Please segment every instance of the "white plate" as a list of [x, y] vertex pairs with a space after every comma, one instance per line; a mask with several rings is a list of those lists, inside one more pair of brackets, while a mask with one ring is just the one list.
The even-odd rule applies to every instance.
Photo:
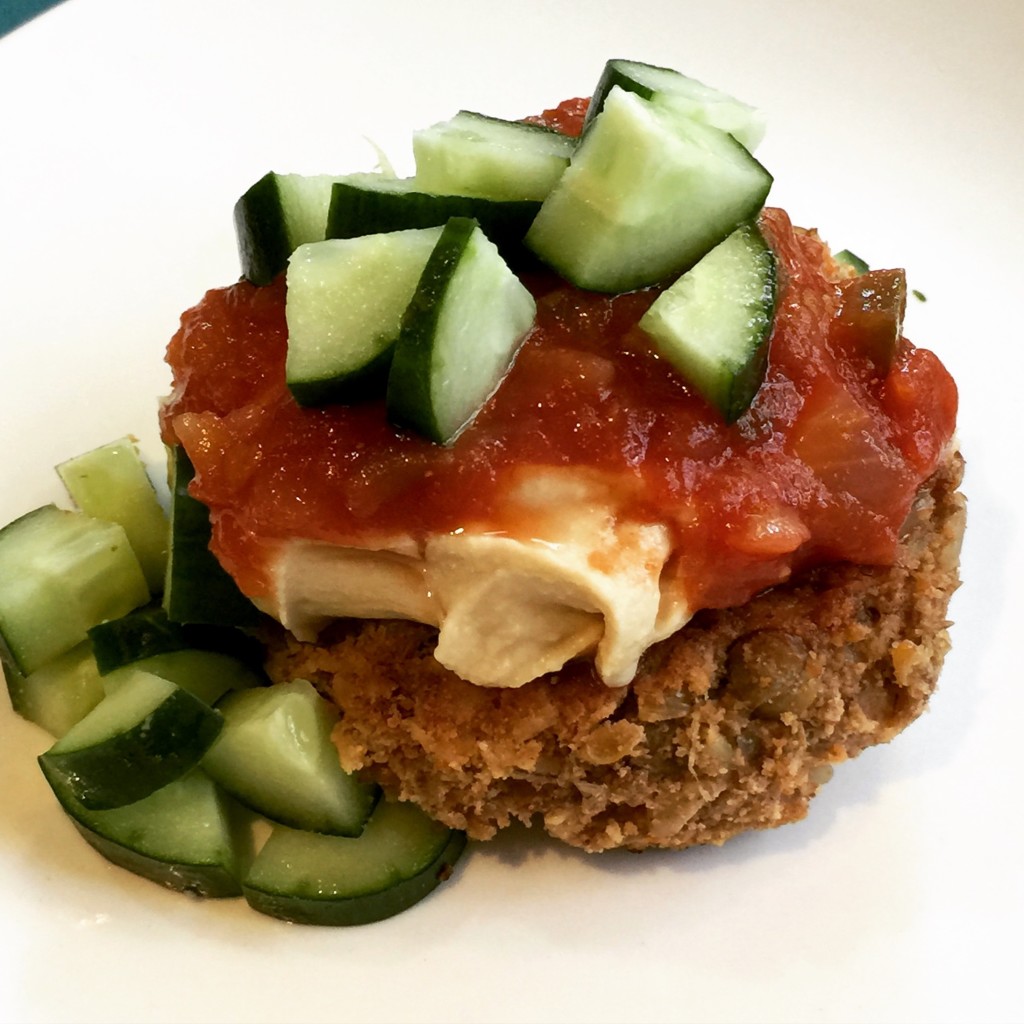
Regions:
[[907, 333], [940, 353], [960, 383], [971, 514], [952, 653], [931, 711], [896, 742], [842, 767], [802, 824], [682, 855], [583, 857], [520, 832], [473, 852], [450, 885], [412, 912], [373, 927], [330, 931], [282, 925], [250, 913], [238, 902], [204, 904], [160, 890], [106, 864], [83, 845], [49, 799], [32, 759], [47, 739], [0, 708], [0, 1019], [11, 1021], [688, 1021], [1013, 1020], [1018, 1014], [1019, 930], [1024, 908], [1020, 738], [1024, 701], [1017, 645], [1024, 617], [1019, 500], [1020, 280], [1024, 22], [1018, 0], [861, 0], [857, 3], [656, 0], [640, 5], [394, 1], [357, 6], [330, 0], [72, 0], [0, 41], [0, 279], [1, 522], [60, 494], [52, 464], [129, 431], [157, 458], [154, 399], [168, 384], [161, 354], [183, 308], [238, 274], [230, 212], [237, 195], [268, 168], [309, 172], [373, 167], [371, 140], [407, 163], [409, 132], [466, 107], [514, 117], [589, 91], [609, 55], [676, 66], [765, 108], [771, 126], [760, 156], [777, 177], [772, 202], [878, 265], [903, 265], [928, 302], [912, 304]]

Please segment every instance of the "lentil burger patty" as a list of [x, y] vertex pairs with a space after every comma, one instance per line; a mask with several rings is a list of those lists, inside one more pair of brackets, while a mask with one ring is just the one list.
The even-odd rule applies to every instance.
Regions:
[[831, 766], [894, 736], [924, 711], [948, 647], [946, 609], [956, 586], [966, 503], [958, 492], [963, 460], [952, 452], [921, 489], [904, 528], [895, 565], [884, 567], [838, 564], [816, 569], [733, 608], [700, 612], [684, 629], [648, 650], [631, 685], [609, 689], [583, 660], [517, 689], [486, 689], [463, 681], [432, 658], [435, 630], [411, 622], [341, 620], [314, 644], [300, 643], [281, 631], [270, 639], [269, 671], [276, 680], [308, 678], [343, 712], [335, 737], [345, 769], [364, 771], [392, 796], [414, 801], [445, 823], [485, 840], [512, 821], [539, 822], [554, 837], [590, 851], [717, 844], [744, 830], [777, 826], [803, 817], [816, 790], [831, 776]]

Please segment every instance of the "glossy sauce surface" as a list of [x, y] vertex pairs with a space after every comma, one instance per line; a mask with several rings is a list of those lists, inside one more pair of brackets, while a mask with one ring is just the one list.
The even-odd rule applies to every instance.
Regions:
[[[834, 559], [883, 564], [892, 560], [900, 527], [919, 484], [932, 472], [955, 427], [956, 386], [935, 356], [901, 339], [882, 373], [874, 340], [879, 312], [835, 279], [834, 266], [816, 235], [794, 230], [783, 211], [765, 210], [760, 224], [779, 259], [779, 298], [766, 380], [748, 413], [728, 427], [650, 347], [636, 323], [658, 293], [654, 288], [615, 297], [583, 292], [548, 274], [524, 279], [537, 298], [538, 318], [506, 379], [469, 428], [447, 449], [389, 425], [382, 401], [303, 410], [291, 399], [284, 382], [286, 339], [283, 281], [261, 289], [244, 283], [211, 292], [186, 315], [167, 352], [176, 387], [162, 414], [165, 440], [184, 443], [198, 470], [194, 491], [213, 510], [215, 551], [254, 597], [267, 588], [266, 566], [277, 544], [294, 536], [359, 546], [384, 536], [475, 530], [529, 537], [532, 525], [504, 499], [526, 465], [593, 473], [610, 483], [618, 516], [668, 525], [676, 550], [667, 571], [682, 577], [691, 604], [708, 607], [738, 603], [800, 568]], [[566, 106], [559, 125], [572, 128], [579, 114]]]

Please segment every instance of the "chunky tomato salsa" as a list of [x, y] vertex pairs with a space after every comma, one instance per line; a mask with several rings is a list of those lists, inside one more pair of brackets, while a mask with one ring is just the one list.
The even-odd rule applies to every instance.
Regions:
[[[261, 289], [244, 282], [212, 292], [184, 316], [166, 356], [174, 371], [174, 391], [161, 413], [165, 441], [184, 444], [197, 469], [193, 492], [212, 509], [215, 552], [252, 597], [267, 592], [266, 565], [274, 546], [294, 537], [362, 547], [381, 537], [474, 530], [530, 537], [530, 525], [504, 499], [522, 466], [564, 467], [612, 481], [616, 514], [634, 521], [665, 523], [675, 542], [668, 572], [679, 575], [694, 608], [735, 604], [805, 567], [838, 560], [884, 565], [894, 559], [900, 528], [921, 483], [933, 472], [955, 429], [956, 386], [936, 356], [903, 340], [881, 361], [875, 346], [877, 276], [870, 290], [842, 277], [818, 236], [794, 228], [782, 210], [765, 209], [760, 224], [779, 261], [779, 295], [766, 379], [749, 410], [729, 427], [653, 350], [636, 323], [657, 295], [657, 288], [615, 296], [580, 291], [549, 273], [523, 277], [537, 300], [537, 321], [505, 380], [468, 429], [446, 448], [389, 425], [382, 400], [320, 408], [299, 408], [285, 386], [286, 333], [283, 279]], [[578, 126], [571, 108], [562, 108], [560, 127]]]

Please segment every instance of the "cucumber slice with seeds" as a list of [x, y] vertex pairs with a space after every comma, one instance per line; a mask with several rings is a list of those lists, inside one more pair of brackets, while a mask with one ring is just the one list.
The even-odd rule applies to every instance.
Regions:
[[714, 405], [731, 424], [748, 408], [764, 377], [776, 298], [776, 258], [758, 228], [753, 223], [738, 229], [656, 299], [640, 322], [640, 327], [652, 338], [658, 350], [708, 402]]
[[300, 829], [349, 836], [359, 835], [377, 799], [377, 789], [344, 772], [330, 737], [339, 712], [318, 694], [309, 682], [300, 679], [291, 683], [233, 693], [217, 704], [226, 724], [220, 736], [202, 760], [205, 771], [243, 803], [272, 820]]
[[500, 199], [428, 192], [416, 178], [401, 179], [368, 173], [347, 176], [334, 183], [327, 227], [327, 238], [348, 238], [368, 234], [444, 225], [451, 217], [458, 216], [474, 218], [510, 264], [519, 267], [535, 265], [536, 259], [523, 244], [524, 237], [540, 207], [540, 200]]
[[476, 414], [507, 372], [519, 346], [533, 324], [536, 308], [533, 297], [509, 269], [475, 221], [455, 217], [448, 222], [429, 259], [406, 314], [395, 349], [387, 389], [387, 413], [397, 424], [410, 426], [439, 444], [449, 444]]
[[82, 513], [61, 510], [51, 505], [33, 511], [0, 530], [0, 633], [12, 665], [25, 676], [85, 640], [88, 629], [106, 619], [118, 617], [149, 601], [149, 588], [122, 526], [88, 517]]
[[90, 810], [108, 809], [134, 803], [179, 778], [196, 765], [222, 729], [222, 718], [218, 713], [191, 694], [167, 680], [143, 671], [134, 671], [132, 678], [106, 697], [39, 758], [46, 772], [62, 780], [75, 798]]
[[269, 172], [248, 189], [237, 201], [234, 212], [235, 227], [243, 276], [255, 285], [267, 285], [286, 268], [289, 257], [299, 245], [324, 239], [332, 186], [337, 176], [327, 175], [309, 176]]
[[286, 314], [288, 327], [286, 380], [293, 397], [304, 406], [377, 397], [383, 389], [393, 345], [401, 329], [402, 317], [442, 228], [435, 227], [319, 242], [300, 246], [290, 260], [287, 276]]
[[473, 195], [505, 200], [543, 200], [563, 173], [577, 144], [576, 139], [540, 125], [516, 121], [509, 121], [463, 110], [447, 121], [416, 132], [412, 140], [418, 186], [429, 192]]
[[763, 205], [772, 183], [771, 176], [732, 136], [614, 87], [561, 179], [542, 206], [525, 241], [548, 264], [579, 287], [609, 293], [629, 291], [669, 279], [684, 272], [744, 222], [754, 218]]
[[244, 897], [254, 909], [270, 916], [298, 923], [322, 925], [360, 925], [384, 919], [414, 906], [449, 876], [466, 845], [466, 835], [439, 824], [413, 804], [380, 802], [360, 837], [354, 839], [276, 828], [256, 858], [243, 883]]
[[584, 134], [603, 108], [605, 100], [611, 89], [618, 87], [658, 104], [670, 108], [691, 119], [727, 132], [752, 153], [764, 137], [765, 121], [761, 112], [731, 96], [671, 69], [629, 60], [613, 59], [608, 61], [592, 97], [584, 123]]

